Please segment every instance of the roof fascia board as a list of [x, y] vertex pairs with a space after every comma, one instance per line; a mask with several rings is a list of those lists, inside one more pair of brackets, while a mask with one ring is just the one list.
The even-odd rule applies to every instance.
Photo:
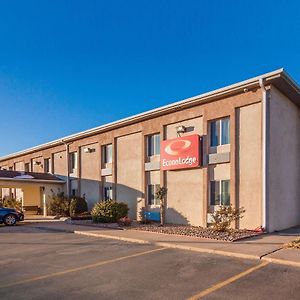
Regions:
[[40, 183], [52, 183], [61, 184], [65, 184], [65, 181], [59, 180], [50, 180], [34, 179], [28, 179], [8, 178], [0, 177], [0, 182], [3, 181], [23, 182]]
[[0, 156], [0, 161], [3, 161], [34, 152], [43, 150], [55, 146], [61, 145], [66, 142], [70, 142], [81, 138], [100, 133], [147, 119], [174, 111], [182, 108], [186, 108], [210, 101], [212, 101], [222, 96], [235, 94], [241, 91], [245, 88], [250, 88], [259, 87], [259, 79], [262, 78], [266, 81], [266, 84], [271, 84], [272, 79], [281, 78], [289, 81], [294, 88], [300, 90], [300, 88], [285, 72], [283, 68], [277, 70], [237, 83], [218, 89], [196, 96], [189, 98], [167, 105], [135, 115], [116, 121], [77, 133], [43, 144], [17, 152], [1, 157]]

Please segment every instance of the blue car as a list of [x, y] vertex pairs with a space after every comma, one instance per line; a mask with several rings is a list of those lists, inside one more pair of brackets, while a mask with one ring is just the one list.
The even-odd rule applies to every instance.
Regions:
[[10, 226], [15, 225], [17, 221], [23, 221], [24, 219], [24, 214], [21, 212], [20, 212], [13, 208], [10, 208], [0, 207], [0, 224], [3, 223], [8, 226]]

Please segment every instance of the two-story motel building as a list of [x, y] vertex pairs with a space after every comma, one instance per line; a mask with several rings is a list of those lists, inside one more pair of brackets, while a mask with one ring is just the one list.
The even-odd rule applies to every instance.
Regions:
[[22, 198], [24, 205], [34, 205], [45, 206], [51, 194], [61, 191], [75, 195], [85, 196], [91, 209], [95, 202], [111, 198], [128, 203], [131, 217], [138, 220], [142, 208], [149, 211], [159, 209], [154, 194], [159, 185], [168, 187], [166, 221], [173, 223], [207, 226], [211, 219], [210, 215], [220, 204], [246, 208], [245, 217], [236, 225], [240, 228], [253, 229], [261, 225], [270, 231], [277, 230], [300, 224], [300, 87], [281, 69], [273, 72], [169, 105], [79, 133], [0, 158], [0, 196], [8, 195]]

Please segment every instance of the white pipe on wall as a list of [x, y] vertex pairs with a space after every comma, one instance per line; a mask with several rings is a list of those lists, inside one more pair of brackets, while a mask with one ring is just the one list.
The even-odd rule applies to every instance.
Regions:
[[70, 178], [69, 161], [69, 144], [71, 143], [68, 143], [63, 140], [61, 141], [65, 144], [66, 158], [67, 175], [66, 187], [67, 191], [66, 196], [69, 197], [70, 193]]
[[266, 231], [267, 229], [267, 91], [265, 87], [263, 78], [259, 78], [259, 84], [262, 90], [262, 226]]

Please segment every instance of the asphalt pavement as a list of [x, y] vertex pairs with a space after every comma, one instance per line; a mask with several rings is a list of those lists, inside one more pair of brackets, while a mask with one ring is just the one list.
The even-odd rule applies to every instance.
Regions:
[[68, 233], [42, 230], [26, 225], [10, 227], [0, 226], [0, 299], [94, 299], [236, 299], [300, 299], [300, 269], [256, 260], [229, 257], [183, 250], [160, 247], [149, 244], [140, 244], [102, 238], [96, 238]]

